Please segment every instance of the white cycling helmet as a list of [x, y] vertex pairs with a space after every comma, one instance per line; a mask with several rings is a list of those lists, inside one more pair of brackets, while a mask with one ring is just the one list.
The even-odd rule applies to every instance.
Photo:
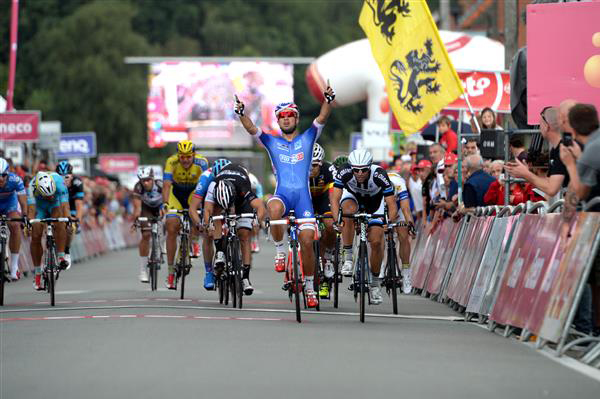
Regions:
[[356, 149], [349, 154], [348, 161], [351, 167], [366, 167], [371, 165], [373, 160], [372, 156], [370, 152], [364, 149]]
[[0, 158], [0, 174], [3, 174], [8, 173], [9, 169], [9, 165], [7, 161], [3, 158]]
[[320, 144], [316, 143], [315, 143], [313, 147], [312, 162], [314, 163], [318, 162], [322, 162], [324, 158], [324, 150]]
[[140, 180], [154, 177], [154, 173], [152, 168], [150, 167], [140, 167], [138, 170], [137, 176]]
[[230, 208], [233, 204], [236, 193], [235, 185], [230, 181], [226, 180], [220, 180], [216, 185], [214, 190], [216, 203], [223, 209], [226, 210]]
[[38, 172], [35, 179], [35, 184], [34, 188], [41, 196], [48, 197], [53, 196], [56, 192], [56, 184], [54, 180], [51, 175], [45, 172]]

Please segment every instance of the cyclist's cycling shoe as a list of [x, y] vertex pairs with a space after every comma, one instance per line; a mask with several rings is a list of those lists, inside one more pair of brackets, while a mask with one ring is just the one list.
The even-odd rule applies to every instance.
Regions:
[[166, 284], [166, 288], [168, 288], [170, 290], [176, 290], [175, 276], [174, 272], [173, 274], [169, 273], [167, 279]]
[[242, 281], [244, 294], [248, 296], [252, 295], [254, 290], [248, 278], [244, 278]]
[[70, 263], [64, 256], [58, 258], [58, 265], [60, 270], [65, 270], [70, 268]]
[[342, 275], [345, 276], [352, 276], [353, 272], [353, 261], [351, 260], [346, 260], [343, 265], [341, 272]]
[[374, 305], [378, 305], [382, 303], [383, 301], [381, 290], [381, 288], [377, 286], [372, 286], [369, 288], [370, 298], [370, 303]]
[[330, 292], [329, 288], [329, 284], [326, 282], [322, 282], [321, 287], [320, 285], [319, 297], [322, 298], [329, 298], [329, 292]]
[[285, 271], [285, 254], [281, 253], [278, 253], [275, 257], [275, 263], [274, 267], [276, 272], [281, 273]]
[[410, 294], [412, 290], [411, 270], [409, 269], [403, 269], [402, 272], [402, 290], [404, 294]]
[[215, 277], [213, 273], [214, 272], [206, 272], [206, 274], [204, 278], [204, 287], [205, 289], [210, 291], [215, 289]]
[[36, 274], [34, 278], [33, 288], [37, 291], [41, 291], [45, 290], [45, 287], [43, 287], [42, 282], [42, 275], [40, 274]]
[[200, 255], [200, 244], [196, 242], [195, 242], [193, 243], [192, 244], [192, 258], [198, 258]]
[[218, 270], [219, 272], [223, 270], [225, 266], [225, 256], [223, 252], [219, 251], [215, 253], [214, 263], [214, 267], [215, 271]]
[[318, 306], [319, 301], [317, 297], [317, 293], [314, 290], [310, 289], [306, 289], [305, 292], [306, 301], [308, 309], [309, 308], [314, 308]]
[[323, 270], [325, 278], [330, 279], [334, 276], [334, 272], [333, 263], [330, 259], [326, 259], [325, 261]]
[[148, 273], [147, 272], [145, 268], [141, 270], [140, 269], [140, 274], [139, 276], [140, 282], [144, 283], [148, 283], [149, 281]]
[[258, 240], [252, 240], [251, 243], [251, 249], [252, 253], [258, 253], [260, 250], [259, 244]]
[[68, 265], [66, 269], [69, 270], [71, 266], [71, 255], [69, 254], [65, 254], [64, 259], [65, 257], [65, 259], [68, 263]]

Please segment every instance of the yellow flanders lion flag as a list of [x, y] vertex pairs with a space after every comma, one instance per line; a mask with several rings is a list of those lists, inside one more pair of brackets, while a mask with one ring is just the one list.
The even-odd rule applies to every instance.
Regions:
[[400, 125], [405, 133], [417, 132], [437, 113], [463, 93], [463, 87], [444, 46], [425, 0], [365, 0], [359, 19], [359, 23], [369, 40], [373, 55], [384, 77], [391, 108]]

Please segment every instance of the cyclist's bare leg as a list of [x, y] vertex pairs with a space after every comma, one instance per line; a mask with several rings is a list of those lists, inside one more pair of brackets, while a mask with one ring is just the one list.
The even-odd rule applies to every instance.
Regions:
[[151, 236], [151, 232], [149, 227], [148, 225], [144, 223], [141, 227], [141, 232], [142, 236], [139, 245], [139, 255], [142, 257], [148, 257], [149, 255], [149, 244]]
[[180, 227], [179, 218], [175, 217], [168, 217], [165, 222], [167, 233], [166, 241], [167, 257], [167, 262], [169, 266], [173, 266], [174, 264], [177, 248], [177, 237]]
[[[9, 244], [9, 249], [12, 254], [18, 254], [20, 249], [21, 241], [20, 222], [9, 222], [8, 225], [10, 231]], [[18, 218], [22, 216], [17, 212], [11, 212], [7, 214], [7, 218]]]
[[211, 235], [205, 232], [201, 234], [202, 238], [203, 258], [205, 263], [212, 263], [213, 258], [214, 254], [214, 248], [213, 239]]
[[315, 256], [313, 248], [314, 234], [314, 230], [309, 228], [305, 228], [299, 232], [299, 240], [301, 247], [301, 253], [303, 269], [305, 277], [309, 277], [314, 276], [315, 262]]
[[[277, 199], [272, 199], [267, 204], [267, 208], [270, 220], [277, 220], [282, 218], [285, 210], [284, 205], [282, 201]], [[272, 239], [276, 242], [282, 242], [283, 238], [285, 227], [280, 225], [275, 225], [270, 227]]]
[[[344, 224], [342, 230], [342, 240], [344, 247], [352, 246], [354, 238], [355, 230], [353, 219], [349, 218], [343, 218]], [[358, 210], [358, 205], [354, 200], [349, 199], [342, 201], [341, 206], [343, 214], [355, 214]]]
[[408, 229], [404, 227], [397, 227], [396, 230], [398, 236], [399, 244], [398, 253], [399, 251], [399, 256], [402, 262], [402, 265], [408, 265], [410, 261], [410, 252], [411, 250], [409, 237], [408, 233]]
[[251, 235], [251, 230], [244, 228], [238, 228], [237, 232], [240, 242], [242, 257], [242, 261], [243, 265], [250, 265], [252, 257], [251, 252], [251, 247], [250, 243]]
[[335, 245], [335, 232], [333, 228], [333, 219], [323, 219], [324, 226], [325, 228], [322, 233], [321, 240], [321, 244], [322, 250], [321, 248], [322, 255], [326, 249], [333, 249]]
[[43, 251], [41, 241], [44, 230], [44, 223], [33, 223], [32, 228], [30, 250], [34, 267], [37, 269], [42, 267], [41, 266]]
[[[66, 242], [67, 233], [66, 228], [66, 223], [61, 222], [59, 223], [54, 223], [54, 232], [55, 236], [57, 253], [64, 253]], [[61, 206], [52, 209], [51, 213], [51, 217], [55, 218], [64, 217], [68, 217], [68, 215], [65, 215]]]
[[378, 276], [380, 272], [384, 249], [383, 228], [379, 226], [373, 226], [368, 229], [367, 238], [371, 248], [370, 267], [373, 275]]

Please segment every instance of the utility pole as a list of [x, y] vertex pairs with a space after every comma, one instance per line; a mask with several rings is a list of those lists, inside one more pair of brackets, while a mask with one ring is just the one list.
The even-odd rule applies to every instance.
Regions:
[[508, 70], [514, 56], [518, 50], [518, 29], [519, 25], [518, 14], [518, 0], [504, 0], [504, 30], [505, 62], [505, 69]]

